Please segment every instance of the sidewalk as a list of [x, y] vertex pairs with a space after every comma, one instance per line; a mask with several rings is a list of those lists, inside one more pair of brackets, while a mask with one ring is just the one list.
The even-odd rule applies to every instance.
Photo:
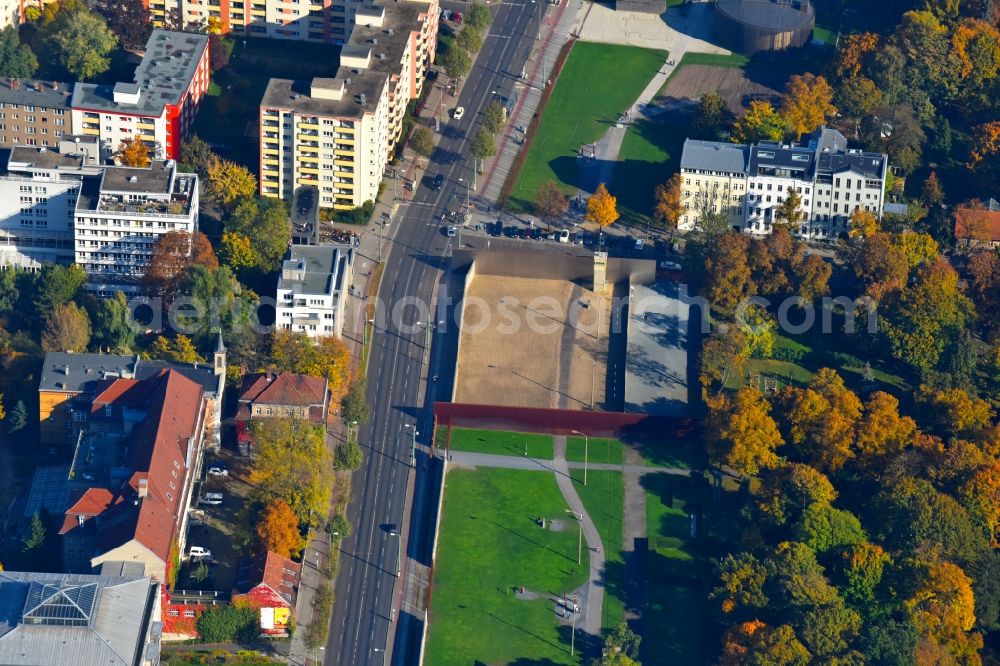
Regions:
[[485, 203], [495, 203], [499, 198], [504, 183], [518, 153], [524, 146], [524, 135], [518, 128], [527, 128], [538, 108], [545, 87], [562, 48], [582, 27], [590, 3], [585, 3], [580, 0], [563, 0], [554, 14], [543, 17], [543, 22], [546, 26], [540, 46], [533, 51], [525, 66], [528, 76], [524, 82], [515, 84], [519, 97], [511, 116], [503, 131], [498, 143], [497, 155], [488, 161], [478, 198]]

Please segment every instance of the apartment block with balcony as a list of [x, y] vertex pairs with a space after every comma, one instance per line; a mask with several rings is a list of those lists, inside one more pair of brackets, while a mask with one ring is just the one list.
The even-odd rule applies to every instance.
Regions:
[[72, 134], [70, 104], [72, 85], [58, 82], [9, 78], [0, 78], [0, 146], [10, 146], [14, 145], [56, 147], [62, 136]]
[[742, 223], [750, 147], [746, 145], [687, 139], [684, 144], [680, 164], [680, 173], [682, 180], [682, 201], [686, 208], [678, 223], [678, 229], [684, 231], [696, 228], [702, 211], [723, 212], [727, 213], [730, 225], [738, 228]]
[[438, 11], [436, 0], [428, 3], [406, 1], [385, 5], [371, 5], [357, 9], [356, 25], [347, 44], [341, 50], [339, 67], [334, 78], [316, 78], [308, 82], [279, 79], [270, 80], [260, 106], [260, 194], [288, 199], [302, 185], [318, 187], [320, 208], [348, 210], [375, 199], [386, 165], [402, 132], [402, 122], [408, 102], [420, 94], [427, 70], [434, 55]]
[[193, 233], [198, 230], [198, 180], [196, 174], [178, 173], [173, 162], [153, 161], [148, 168], [105, 167], [99, 175], [85, 177], [82, 182], [74, 215], [75, 261], [89, 274], [88, 288], [102, 296], [110, 296], [115, 292], [138, 293], [140, 280], [152, 254], [153, 246], [160, 236], [171, 231]]
[[283, 264], [277, 285], [276, 304], [276, 327], [295, 332], [303, 332], [310, 337], [341, 336], [344, 326], [348, 286], [353, 282], [354, 249], [345, 245], [320, 245], [316, 246], [292, 246]]
[[81, 183], [85, 176], [99, 174], [95, 158], [70, 141], [63, 153], [43, 147], [17, 146], [10, 148], [0, 148], [0, 266], [14, 266], [22, 269], [37, 270], [45, 263], [71, 264], [74, 259], [74, 210]]
[[837, 131], [823, 127], [814, 132], [805, 143], [797, 145], [774, 142], [762, 142], [753, 146], [740, 146], [725, 143], [686, 140], [681, 161], [682, 200], [687, 207], [679, 225], [680, 230], [693, 229], [705, 203], [716, 212], [723, 206], [728, 206], [729, 221], [734, 229], [760, 235], [770, 233], [776, 220], [776, 211], [794, 189], [801, 198], [799, 207], [803, 220], [793, 231], [797, 236], [808, 239], [827, 239], [848, 231], [850, 215], [859, 207], [882, 217], [884, 201], [884, 185], [889, 166], [887, 155], [848, 148], [847, 140]]
[[154, 30], [147, 43], [145, 55], [136, 69], [131, 82], [119, 82], [113, 85], [78, 83], [74, 84], [71, 102], [73, 132], [98, 137], [104, 150], [109, 154], [117, 150], [123, 140], [138, 137], [148, 146], [152, 155], [158, 159], [178, 159], [182, 140], [188, 136], [202, 98], [210, 85], [209, 39], [206, 35], [158, 30]]

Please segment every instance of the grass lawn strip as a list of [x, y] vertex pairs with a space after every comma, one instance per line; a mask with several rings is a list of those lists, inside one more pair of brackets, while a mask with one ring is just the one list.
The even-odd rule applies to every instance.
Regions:
[[[527, 450], [527, 457], [551, 460], [553, 457], [553, 444], [551, 435], [489, 430], [454, 428], [451, 433], [451, 450], [499, 455], [524, 456]], [[447, 429], [439, 427], [437, 446], [444, 447], [447, 442]]]
[[510, 203], [513, 208], [528, 209], [540, 185], [553, 178], [570, 195], [578, 186], [579, 172], [576, 156], [580, 146], [598, 140], [625, 109], [634, 102], [665, 60], [666, 51], [617, 45], [577, 42], [573, 47], [541, 119], [536, 137], [530, 148], [512, 193]]
[[567, 440], [566, 458], [568, 462], [584, 462], [586, 452], [589, 458], [589, 462], [595, 464], [610, 464], [621, 465], [623, 443], [616, 439], [589, 437], [589, 442], [585, 447], [585, 438], [571, 435]]
[[[621, 472], [605, 471], [588, 471], [588, 485], [583, 486], [583, 469], [572, 469], [570, 473], [578, 493], [589, 515], [600, 533], [606, 558], [605, 593], [602, 615], [602, 626], [605, 631], [615, 628], [623, 618], [626, 588], [625, 583], [627, 574], [622, 553], [623, 511], [623, 478]], [[588, 555], [585, 549], [584, 558]]]
[[646, 491], [646, 511], [649, 548], [646, 570], [648, 575], [643, 626], [654, 629], [646, 631], [642, 643], [642, 663], [650, 664], [704, 663], [706, 640], [704, 632], [707, 619], [704, 578], [705, 564], [695, 551], [690, 538], [690, 519], [687, 509], [687, 494], [692, 485], [690, 479], [666, 474], [649, 474], [642, 479]]
[[[576, 565], [577, 531], [551, 473], [491, 468], [475, 470], [452, 470], [447, 474], [438, 555], [435, 567], [425, 664], [432, 666], [456, 664], [505, 664], [524, 659], [523, 663], [578, 664], [580, 659], [569, 656], [569, 629], [560, 626], [550, 594], [574, 591], [587, 580], [587, 562]], [[562, 531], [544, 530], [535, 522], [538, 517], [567, 521]], [[537, 600], [519, 600], [514, 591], [520, 585], [540, 595]]]

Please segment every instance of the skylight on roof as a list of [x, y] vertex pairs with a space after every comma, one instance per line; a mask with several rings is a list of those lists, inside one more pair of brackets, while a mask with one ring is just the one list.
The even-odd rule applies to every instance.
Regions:
[[98, 588], [97, 583], [75, 584], [59, 584], [32, 582], [29, 587], [22, 616], [24, 623], [49, 626], [88, 626], [92, 616]]
[[758, 157], [763, 158], [774, 158], [774, 153], [770, 151], [758, 151]]

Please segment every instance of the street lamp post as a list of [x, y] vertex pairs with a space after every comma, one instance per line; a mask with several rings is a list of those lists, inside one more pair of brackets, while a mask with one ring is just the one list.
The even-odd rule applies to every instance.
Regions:
[[589, 439], [587, 435], [581, 432], [576, 430], [572, 430], [571, 433], [579, 435], [585, 438], [585, 450], [584, 473], [584, 477], [583, 482], [586, 487], [587, 483], [588, 470], [589, 448]]
[[375, 319], [366, 319], [366, 323], [363, 327], [363, 347], [367, 346], [368, 342], [367, 333], [367, 324], [375, 325]]
[[578, 535], [578, 565], [582, 564], [582, 536], [583, 532], [582, 525], [582, 515], [576, 512], [571, 509], [567, 508], [566, 512], [574, 516], [578, 521], [578, 528], [579, 526]]
[[404, 429], [410, 429], [411, 435], [411, 443], [410, 466], [415, 468], [415, 444], [416, 438], [420, 435], [416, 428], [415, 424], [404, 424]]

